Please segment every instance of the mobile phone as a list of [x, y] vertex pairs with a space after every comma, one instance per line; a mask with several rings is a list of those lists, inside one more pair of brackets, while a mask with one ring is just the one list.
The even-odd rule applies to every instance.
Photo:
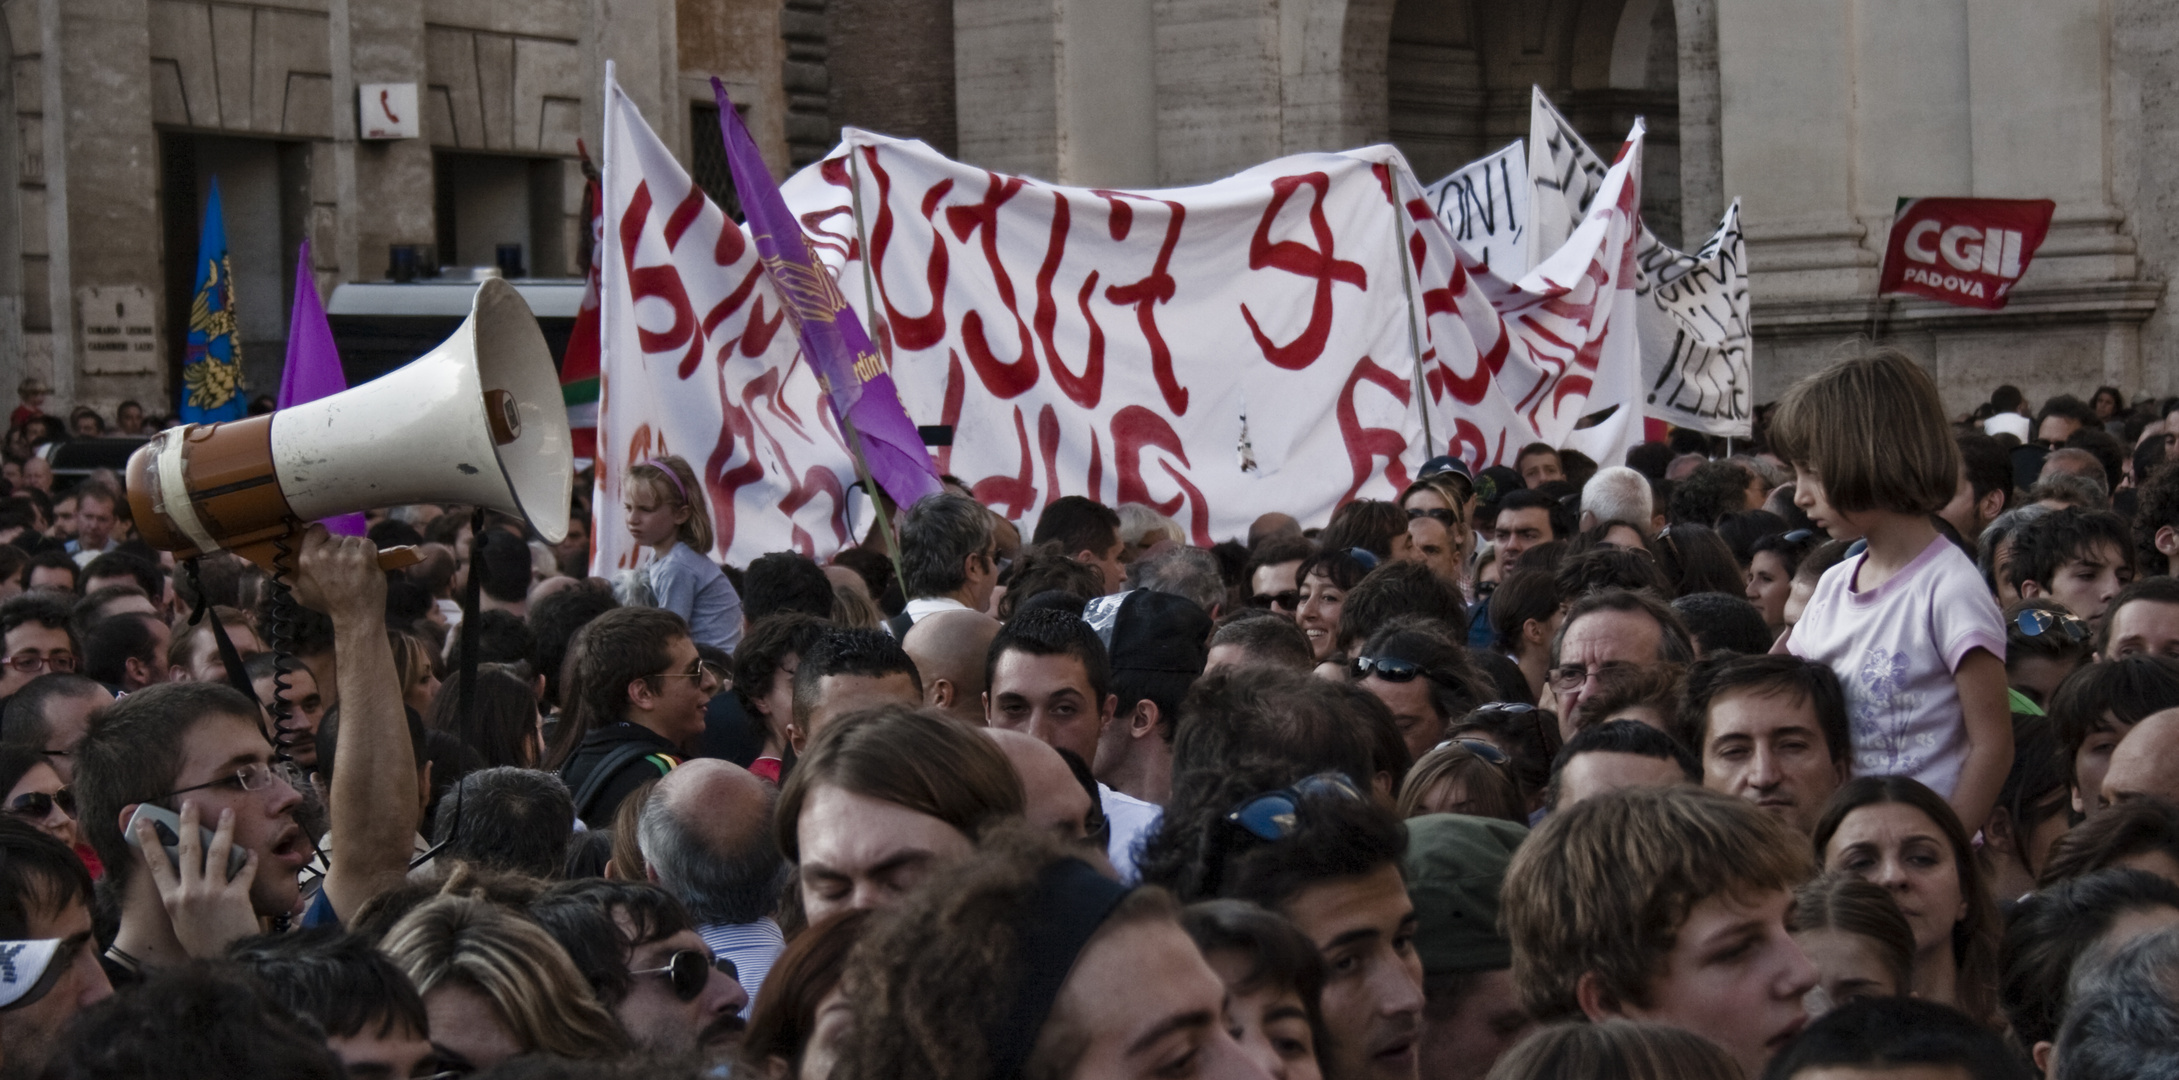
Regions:
[[[132, 816], [124, 835], [128, 845], [138, 847], [137, 824], [141, 821], [149, 821], [166, 853], [171, 867], [179, 874], [180, 862], [180, 822], [177, 814], [162, 807], [149, 803], [142, 803]], [[229, 881], [246, 865], [248, 852], [238, 843], [230, 847], [227, 877]], [[213, 842], [214, 830], [199, 826], [201, 850], [208, 851]]]

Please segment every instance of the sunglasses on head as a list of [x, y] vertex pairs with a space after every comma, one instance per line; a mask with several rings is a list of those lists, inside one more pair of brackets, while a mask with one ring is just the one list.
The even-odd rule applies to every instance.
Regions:
[[2014, 620], [2015, 627], [2025, 636], [2038, 637], [2056, 627], [2060, 628], [2069, 639], [2075, 642], [2086, 641], [2093, 633], [2087, 621], [2073, 615], [2034, 608], [2020, 610]]
[[1802, 528], [1789, 531], [1783, 534], [1783, 540], [1788, 543], [1797, 544], [1803, 543], [1811, 539], [1816, 535], [1815, 530], [1807, 528]]
[[1373, 674], [1383, 681], [1394, 683], [1404, 683], [1426, 675], [1424, 667], [1413, 662], [1390, 657], [1365, 657], [1354, 659], [1350, 665], [1354, 679], [1361, 679]]
[[669, 959], [667, 965], [661, 968], [630, 971], [631, 976], [662, 975], [666, 976], [676, 997], [682, 1001], [693, 1001], [705, 990], [712, 972], [717, 971], [738, 979], [738, 970], [731, 960], [722, 957], [714, 959], [700, 950], [687, 949], [675, 952]]
[[1456, 527], [1461, 524], [1459, 516], [1452, 510], [1445, 508], [1408, 508], [1406, 513], [1409, 520], [1428, 518], [1438, 521], [1449, 528]]
[[1455, 746], [1462, 748], [1479, 758], [1494, 766], [1504, 766], [1509, 760], [1508, 756], [1495, 745], [1478, 739], [1457, 738], [1444, 740], [1433, 749], [1444, 749]]
[[71, 790], [64, 788], [55, 793], [31, 792], [20, 795], [7, 804], [8, 813], [27, 818], [38, 819], [47, 817], [56, 804], [72, 818], [75, 814], [75, 801]]
[[1291, 835], [1298, 825], [1298, 807], [1305, 797], [1330, 797], [1358, 801], [1363, 797], [1346, 777], [1338, 773], [1326, 772], [1307, 777], [1288, 787], [1258, 795], [1242, 803], [1226, 815], [1226, 820], [1263, 840], [1275, 842]]
[[1250, 598], [1252, 606], [1259, 608], [1272, 608], [1297, 609], [1300, 601], [1300, 591], [1291, 589], [1275, 593], [1252, 594]]

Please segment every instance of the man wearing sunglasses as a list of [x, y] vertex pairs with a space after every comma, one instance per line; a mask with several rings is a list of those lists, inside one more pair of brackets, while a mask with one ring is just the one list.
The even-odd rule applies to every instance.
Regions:
[[596, 617], [578, 635], [582, 654], [577, 671], [589, 727], [559, 770], [574, 797], [577, 814], [591, 828], [609, 827], [621, 802], [638, 787], [671, 771], [705, 732], [707, 705], [724, 681], [724, 673], [701, 659], [686, 623], [673, 613], [656, 608], [622, 607]]
[[1249, 571], [1249, 601], [1251, 606], [1273, 612], [1291, 621], [1297, 617], [1300, 601], [1298, 572], [1303, 562], [1315, 553], [1315, 545], [1300, 535], [1281, 535], [1268, 537], [1252, 549]]
[[554, 886], [530, 904], [527, 912], [564, 948], [603, 1005], [610, 1009], [639, 1049], [662, 1057], [700, 1053], [713, 1060], [726, 1060], [739, 1046], [745, 1025], [740, 1012], [749, 1000], [730, 961], [718, 959], [699, 935], [678, 900], [654, 884], [586, 879]]

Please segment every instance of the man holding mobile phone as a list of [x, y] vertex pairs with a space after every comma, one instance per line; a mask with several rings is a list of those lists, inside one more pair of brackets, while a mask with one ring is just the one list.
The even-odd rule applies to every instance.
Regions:
[[[267, 735], [257, 703], [223, 683], [154, 685], [117, 703], [99, 717], [76, 751], [76, 790], [84, 830], [116, 882], [122, 921], [106, 965], [118, 982], [139, 979], [146, 970], [219, 954], [233, 940], [260, 931], [259, 921], [300, 915], [304, 901], [297, 875], [316, 849], [293, 815], [302, 798], [272, 767], [277, 749]], [[292, 585], [299, 601], [332, 617], [343, 712], [331, 809], [333, 847], [341, 853], [324, 879], [322, 904], [334, 922], [404, 876], [417, 816], [416, 773], [383, 622], [385, 581], [372, 544], [362, 538], [334, 537], [313, 526], [302, 544]], [[127, 831], [141, 806], [173, 812], [176, 858], [170, 859], [149, 819]], [[223, 871], [237, 846], [247, 855], [231, 879]]]

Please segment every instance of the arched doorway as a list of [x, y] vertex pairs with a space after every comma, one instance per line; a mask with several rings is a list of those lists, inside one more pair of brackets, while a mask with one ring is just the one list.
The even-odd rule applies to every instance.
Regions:
[[1399, 0], [1393, 14], [1387, 62], [1388, 131], [1425, 184], [1528, 133], [1531, 85], [1540, 86], [1589, 142], [1608, 158], [1638, 115], [1646, 120], [1649, 133], [1644, 162], [1643, 218], [1660, 238], [1677, 246], [1683, 241], [1680, 125], [1682, 52], [1676, 0]]

